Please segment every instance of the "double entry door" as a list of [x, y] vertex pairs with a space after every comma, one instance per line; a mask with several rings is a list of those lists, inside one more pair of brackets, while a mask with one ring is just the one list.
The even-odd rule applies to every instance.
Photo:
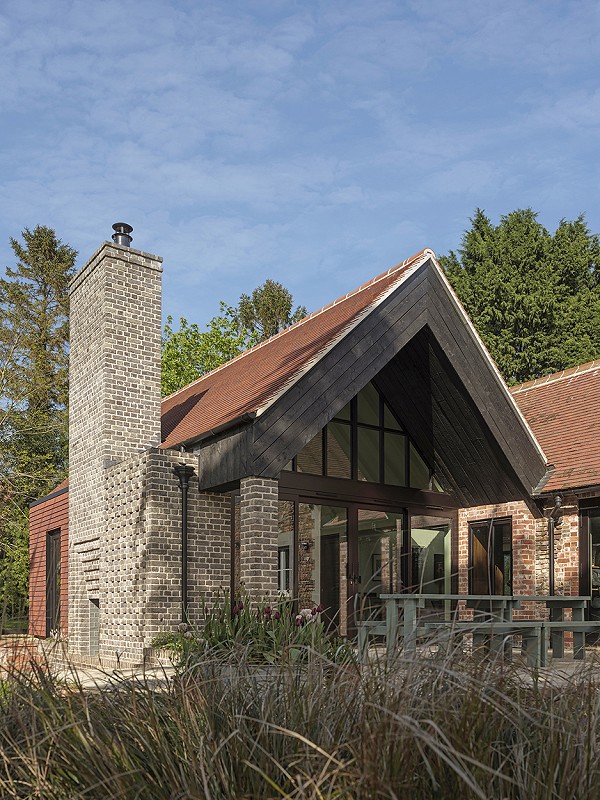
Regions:
[[382, 605], [381, 595], [413, 589], [436, 594], [450, 591], [450, 519], [409, 513], [408, 509], [384, 507], [360, 503], [323, 503], [300, 497], [295, 501], [281, 501], [280, 507], [279, 576], [280, 588], [288, 591], [298, 598], [300, 608], [321, 605], [323, 618], [345, 635], [352, 633], [358, 618], [376, 617]]

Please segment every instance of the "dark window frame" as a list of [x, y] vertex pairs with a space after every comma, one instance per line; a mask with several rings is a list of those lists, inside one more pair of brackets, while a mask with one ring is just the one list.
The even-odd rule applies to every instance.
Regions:
[[52, 631], [60, 628], [62, 612], [61, 605], [61, 584], [62, 578], [61, 571], [61, 527], [46, 532], [46, 637], [49, 637]]
[[[349, 426], [351, 431], [350, 438], [350, 480], [359, 482], [358, 471], [358, 429], [365, 429], [378, 431], [379, 437], [379, 462], [378, 467], [379, 481], [359, 481], [363, 483], [370, 483], [376, 485], [393, 486], [397, 484], [385, 484], [385, 433], [392, 433], [403, 438], [404, 444], [404, 468], [405, 482], [400, 488], [415, 488], [411, 482], [411, 446], [429, 470], [428, 491], [435, 491], [434, 484], [435, 475], [431, 466], [400, 420], [392, 407], [375, 384], [370, 382], [379, 397], [379, 425], [358, 422], [358, 394], [349, 401], [350, 413], [350, 420], [334, 416], [332, 422]], [[322, 435], [322, 450], [321, 473], [302, 473], [313, 474], [328, 478], [338, 476], [331, 476], [328, 472], [327, 442], [328, 437], [328, 424], [317, 435]], [[396, 422], [398, 428], [389, 427], [385, 426], [385, 412], [386, 408]], [[297, 456], [291, 459], [291, 471], [297, 472]]]
[[579, 596], [592, 596], [591, 569], [590, 550], [591, 546], [590, 529], [590, 512], [600, 509], [600, 498], [589, 498], [579, 502], [579, 534], [578, 538], [579, 560]]
[[[487, 518], [469, 521], [468, 526], [468, 594], [474, 594], [473, 587], [474, 566], [473, 561], [473, 544], [474, 528], [492, 525], [493, 530], [496, 526], [510, 524], [510, 562], [511, 584], [511, 595], [514, 590], [513, 579], [514, 581], [514, 572], [513, 521], [512, 516], [504, 516], [496, 518]], [[488, 586], [491, 587], [492, 582], [491, 565], [491, 561], [488, 566]]]

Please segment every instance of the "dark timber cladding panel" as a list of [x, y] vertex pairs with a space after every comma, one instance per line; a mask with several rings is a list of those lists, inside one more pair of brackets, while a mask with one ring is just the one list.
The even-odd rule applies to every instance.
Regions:
[[441, 347], [450, 360], [500, 446], [517, 473], [525, 488], [530, 492], [535, 488], [545, 473], [545, 465], [542, 457], [537, 450], [529, 432], [517, 413], [485, 356], [473, 338], [458, 310], [452, 302], [448, 289], [434, 270], [429, 270], [430, 287], [430, 327]]
[[379, 374], [376, 381], [404, 422], [412, 437], [440, 475], [453, 490], [463, 505], [476, 505], [514, 499], [523, 496], [523, 489], [454, 370], [428, 330], [419, 333]]
[[217, 487], [226, 486], [239, 480], [240, 477], [251, 474], [248, 470], [248, 457], [251, 439], [251, 428], [247, 427], [236, 431], [223, 438], [213, 441], [202, 446], [199, 453], [199, 484], [201, 490]]
[[389, 297], [373, 310], [262, 416], [255, 423], [255, 435], [253, 451], [255, 456], [255, 474], [276, 476], [288, 460], [327, 423], [339, 409], [365, 385], [427, 322], [427, 293], [426, 268], [422, 267]]
[[444, 426], [453, 435], [452, 446], [447, 452], [448, 458], [457, 459], [456, 453], [460, 453], [465, 469], [469, 471], [476, 488], [471, 504], [489, 503], [520, 498], [526, 494], [526, 489], [522, 485], [457, 374], [437, 343], [432, 340], [432, 391], [436, 425], [438, 430]]
[[375, 382], [400, 418], [411, 436], [442, 483], [452, 489], [463, 505], [470, 505], [470, 498], [474, 496], [474, 487], [472, 477], [462, 464], [444, 457], [450, 448], [443, 445], [450, 433], [444, 429], [434, 430], [433, 410], [431, 392], [431, 373], [428, 351], [420, 352], [417, 343], [426, 332], [422, 331], [377, 375]]

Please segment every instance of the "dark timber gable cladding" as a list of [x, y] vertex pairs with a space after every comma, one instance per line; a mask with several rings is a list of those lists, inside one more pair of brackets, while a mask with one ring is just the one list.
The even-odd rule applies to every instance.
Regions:
[[[397, 270], [396, 281], [376, 297], [371, 295], [362, 315], [357, 312], [352, 323], [340, 330], [329, 348], [324, 348], [275, 393], [256, 412], [256, 418], [244, 421], [235, 431], [208, 439], [201, 445], [200, 476], [202, 488], [226, 488], [234, 485], [244, 474], [276, 478], [285, 465], [357, 392], [374, 379], [405, 423], [421, 450], [463, 506], [528, 497], [546, 476], [545, 458], [430, 251], [424, 251], [419, 260], [410, 262], [412, 269]], [[288, 336], [287, 346], [291, 345], [302, 323], [279, 336]], [[270, 342], [265, 343], [263, 355], [267, 355]]]

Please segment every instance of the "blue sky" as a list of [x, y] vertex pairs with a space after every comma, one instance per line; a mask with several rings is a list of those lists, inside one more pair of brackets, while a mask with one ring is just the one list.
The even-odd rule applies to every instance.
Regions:
[[0, 107], [1, 113], [0, 266], [13, 263], [8, 237], [37, 224], [49, 225], [80, 252], [80, 267], [111, 231], [111, 223], [122, 220], [135, 226], [133, 246], [164, 256], [164, 313], [203, 323], [217, 312], [220, 298], [231, 303], [269, 277], [282, 281], [309, 310], [316, 309], [428, 245], [441, 254], [457, 246], [474, 208], [483, 207], [494, 220], [516, 208], [532, 206], [549, 229], [583, 211], [593, 232], [600, 230], [600, 4], [589, 0], [390, 2], [383, 0], [269, 0], [242, 2], [94, 0], [4, 0], [0, 7]]

